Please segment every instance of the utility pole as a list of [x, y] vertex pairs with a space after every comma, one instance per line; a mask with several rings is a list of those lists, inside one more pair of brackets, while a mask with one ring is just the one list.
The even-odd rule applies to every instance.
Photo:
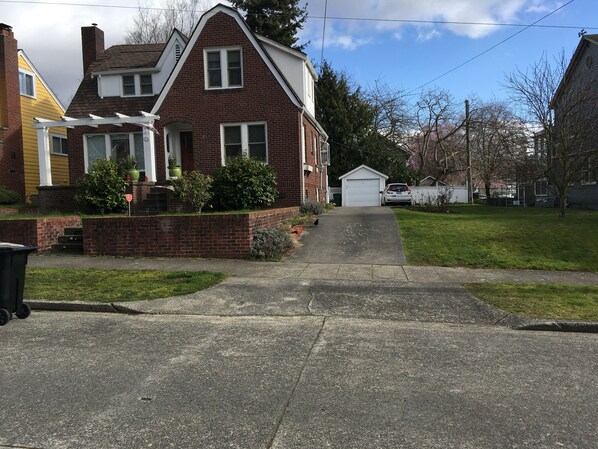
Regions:
[[466, 128], [466, 142], [467, 174], [466, 172], [467, 180], [467, 187], [468, 203], [473, 203], [473, 191], [472, 178], [471, 159], [470, 136], [470, 119], [469, 102], [466, 98], [465, 103], [465, 108], [466, 118], [465, 122]]

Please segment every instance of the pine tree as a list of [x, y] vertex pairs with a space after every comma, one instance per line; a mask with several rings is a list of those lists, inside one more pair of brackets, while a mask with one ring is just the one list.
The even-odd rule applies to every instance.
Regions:
[[246, 13], [245, 19], [250, 28], [256, 33], [264, 36], [280, 43], [284, 45], [292, 47], [298, 50], [302, 50], [306, 45], [297, 45], [298, 38], [296, 35], [299, 30], [303, 28], [303, 24], [307, 18], [307, 8], [298, 6], [299, 0], [231, 0], [230, 3], [235, 7]]

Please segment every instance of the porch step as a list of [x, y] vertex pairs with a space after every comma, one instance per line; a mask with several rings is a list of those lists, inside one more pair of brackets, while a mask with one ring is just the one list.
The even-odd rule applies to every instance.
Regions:
[[162, 212], [167, 212], [167, 190], [164, 188], [152, 187], [150, 191], [139, 207], [138, 212], [139, 215], [157, 215]]
[[52, 245], [52, 252], [57, 253], [83, 254], [83, 228], [65, 228], [63, 235], [58, 237], [58, 243]]

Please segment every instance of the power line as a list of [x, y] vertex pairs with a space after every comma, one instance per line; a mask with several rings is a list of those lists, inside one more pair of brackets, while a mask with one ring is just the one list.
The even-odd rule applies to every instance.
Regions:
[[407, 95], [411, 94], [447, 75], [453, 72], [475, 60], [522, 33], [536, 24], [559, 11], [575, 1], [576, 0], [570, 0], [564, 4], [522, 29], [504, 39], [480, 53], [451, 69], [431, 80], [410, 91]]
[[[591, 30], [598, 30], [598, 27], [574, 25], [538, 25], [537, 23], [553, 13], [548, 14], [541, 19], [531, 24], [509, 23], [483, 22], [456, 21], [436, 20], [405, 19], [389, 18], [372, 18], [354, 17], [328, 16], [325, 11], [324, 16], [310, 15], [307, 19], [320, 19], [324, 20], [324, 29], [325, 31], [326, 21], [332, 20], [345, 21], [380, 22], [394, 23], [417, 24], [453, 25], [474, 26], [505, 27], [517, 27], [525, 29], [531, 28]], [[124, 9], [166, 11], [170, 8], [118, 5], [98, 4], [92, 4], [72, 2], [41, 1], [27, 0], [0, 0], [0, 3], [25, 4], [60, 6], [71, 6], [90, 7], [114, 9]], [[568, 3], [552, 12], [557, 11], [568, 4]]]
[[321, 52], [320, 65], [322, 68], [323, 62], [324, 52], [325, 40], [326, 24], [327, 8], [328, 0], [325, 1], [324, 16], [323, 24], [322, 39]]

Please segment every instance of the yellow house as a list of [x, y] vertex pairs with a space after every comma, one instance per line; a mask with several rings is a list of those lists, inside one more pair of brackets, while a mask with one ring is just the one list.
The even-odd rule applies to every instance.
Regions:
[[[22, 132], [23, 154], [26, 202], [31, 202], [31, 196], [38, 193], [36, 188], [40, 185], [40, 177], [38, 147], [37, 131], [32, 125], [36, 117], [42, 117], [53, 120], [60, 120], [65, 112], [65, 108], [46, 83], [23, 51], [19, 49], [18, 56], [20, 97]], [[52, 128], [50, 136], [50, 152], [52, 181], [54, 185], [69, 185], [67, 136], [65, 128]]]

